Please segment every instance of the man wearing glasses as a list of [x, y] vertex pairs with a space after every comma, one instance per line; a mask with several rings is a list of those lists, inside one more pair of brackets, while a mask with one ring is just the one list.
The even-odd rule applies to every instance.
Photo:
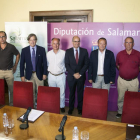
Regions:
[[138, 92], [139, 84], [138, 77], [140, 66], [140, 52], [137, 51], [133, 49], [134, 43], [134, 39], [131, 37], [127, 37], [124, 42], [125, 50], [122, 51], [117, 54], [116, 63], [116, 65], [119, 71], [119, 75], [117, 83], [118, 93], [118, 114], [115, 116], [118, 118], [120, 118], [122, 114], [123, 103], [124, 99], [125, 91], [134, 91]]
[[75, 96], [76, 86], [77, 88], [78, 107], [77, 105], [78, 113], [79, 114], [81, 115], [82, 113], [83, 97], [84, 85], [86, 77], [86, 71], [88, 68], [89, 62], [88, 53], [86, 49], [80, 47], [80, 38], [78, 36], [74, 36], [72, 40], [73, 43], [73, 47], [69, 49], [66, 50], [65, 59], [65, 65], [68, 72], [67, 78], [70, 92], [69, 99], [69, 109], [68, 114], [71, 115], [73, 111], [74, 107]]
[[[13, 86], [14, 78], [13, 74], [15, 73], [19, 60], [20, 56], [19, 52], [14, 45], [10, 44], [6, 42], [7, 38], [7, 36], [5, 32], [4, 31], [0, 31], [0, 79], [5, 79], [7, 83], [8, 87], [8, 89], [10, 92], [9, 101], [9, 105], [12, 106], [13, 104]], [[13, 56], [16, 55], [16, 58], [14, 66], [13, 64]]]

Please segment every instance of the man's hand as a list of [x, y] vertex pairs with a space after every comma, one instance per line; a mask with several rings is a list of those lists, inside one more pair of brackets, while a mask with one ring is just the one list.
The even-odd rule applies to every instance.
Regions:
[[13, 68], [13, 73], [17, 72], [16, 71], [17, 65], [14, 65]]
[[16, 55], [15, 65], [13, 67], [13, 73], [17, 72], [16, 71], [17, 66], [20, 58], [20, 53]]
[[90, 84], [91, 82], [91, 85], [93, 81], [92, 80], [88, 80]]
[[25, 77], [21, 77], [21, 81], [24, 82], [25, 81]]
[[45, 75], [43, 75], [43, 80], [46, 80], [47, 76]]
[[76, 73], [73, 75], [75, 79], [79, 79], [81, 77], [79, 73]]
[[119, 71], [119, 66], [120, 65], [116, 66]]
[[110, 84], [113, 84], [112, 80], [111, 82], [110, 80]]

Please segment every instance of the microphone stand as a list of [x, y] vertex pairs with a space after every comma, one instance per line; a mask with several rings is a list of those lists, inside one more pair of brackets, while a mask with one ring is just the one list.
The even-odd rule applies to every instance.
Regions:
[[56, 140], [65, 140], [66, 138], [64, 135], [64, 126], [66, 122], [67, 118], [67, 116], [64, 116], [60, 124], [60, 126], [58, 130], [60, 133], [62, 130], [62, 136], [61, 134], [56, 136], [55, 139]]
[[62, 140], [65, 140], [66, 138], [64, 135], [64, 126], [62, 129]]
[[20, 127], [20, 129], [27, 129], [29, 127], [28, 122], [28, 117], [27, 115], [26, 122], [25, 124], [21, 124]]
[[56, 140], [65, 140], [66, 138], [64, 135], [64, 126], [62, 129], [62, 136], [61, 134], [56, 136], [55, 139]]

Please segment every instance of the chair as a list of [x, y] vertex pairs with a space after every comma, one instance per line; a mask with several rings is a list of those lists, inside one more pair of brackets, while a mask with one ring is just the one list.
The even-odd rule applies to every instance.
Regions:
[[33, 83], [31, 82], [24, 82], [14, 81], [13, 94], [13, 106], [24, 108], [28, 108], [29, 107], [33, 108]]
[[56, 113], [60, 114], [60, 88], [56, 87], [48, 87], [44, 86], [40, 86], [38, 87], [38, 91], [37, 106], [37, 110], [41, 110], [47, 112]]
[[3, 105], [5, 104], [5, 86], [4, 79], [0, 79], [0, 104]]
[[125, 123], [136, 124], [140, 125], [140, 93], [138, 92], [133, 92], [127, 91], [125, 92], [124, 101], [123, 107], [122, 118], [122, 122]]
[[107, 120], [107, 115], [108, 99], [108, 90], [104, 89], [99, 89], [86, 87], [84, 93], [83, 106], [82, 117], [89, 118], [104, 120]]

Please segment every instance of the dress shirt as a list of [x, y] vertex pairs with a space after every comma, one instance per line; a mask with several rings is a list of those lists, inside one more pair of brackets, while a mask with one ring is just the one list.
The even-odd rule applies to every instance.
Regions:
[[32, 53], [33, 49], [32, 49], [33, 47], [35, 51], [35, 55], [36, 57], [36, 53], [37, 47], [36, 46], [32, 47], [30, 45], [30, 49], [31, 59], [32, 57]]
[[106, 51], [105, 49], [102, 53], [99, 49], [98, 52], [98, 68], [97, 75], [103, 75], [104, 73], [104, 65], [105, 51]]
[[48, 71], [52, 73], [53, 74], [57, 74], [64, 73], [66, 71], [65, 64], [64, 59], [65, 61], [65, 51], [60, 49], [59, 49], [57, 53], [55, 54], [53, 50], [49, 51], [47, 54], [47, 61]]
[[79, 47], [77, 49], [73, 47], [74, 51], [74, 55], [76, 60], [76, 49], [78, 52], [78, 59], [79, 57], [80, 50]]

